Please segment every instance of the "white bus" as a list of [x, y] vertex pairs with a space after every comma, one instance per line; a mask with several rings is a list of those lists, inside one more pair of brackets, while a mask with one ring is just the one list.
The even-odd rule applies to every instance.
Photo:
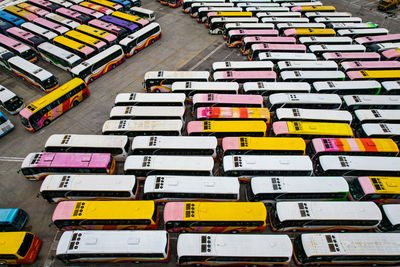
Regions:
[[302, 28], [317, 28], [322, 29], [326, 28], [326, 25], [322, 23], [278, 23], [276, 26], [277, 30], [278, 29], [282, 34], [284, 30], [295, 28], [293, 29]]
[[400, 110], [384, 109], [361, 109], [359, 110], [355, 110], [354, 113], [356, 123], [359, 125], [366, 123], [400, 123]]
[[313, 87], [316, 93], [332, 93], [342, 95], [355, 94], [359, 93], [368, 94], [377, 94], [381, 91], [381, 86], [379, 82], [372, 80], [366, 81], [333, 81], [313, 82]]
[[276, 119], [280, 121], [310, 121], [327, 122], [331, 122], [346, 123], [351, 124], [352, 120], [352, 114], [345, 110], [320, 109], [313, 109], [291, 108], [278, 108], [275, 112]]
[[313, 19], [319, 17], [352, 17], [352, 14], [348, 12], [305, 12], [304, 16], [310, 19]]
[[128, 175], [132, 174], [139, 178], [146, 177], [150, 175], [196, 175], [211, 176], [214, 166], [214, 159], [210, 156], [190, 156], [160, 155], [131, 155], [133, 156], [128, 156], [124, 164], [124, 173]]
[[327, 27], [332, 28], [335, 30], [344, 29], [364, 29], [373, 28], [377, 27], [377, 25], [371, 22], [368, 22], [364, 23], [329, 23], [328, 22]]
[[286, 155], [275, 156], [265, 155], [240, 155], [233, 156], [229, 155], [223, 157], [223, 174], [229, 176], [244, 176], [238, 179], [248, 180], [247, 177], [258, 176], [279, 175], [282, 176], [312, 176], [313, 168], [311, 160], [308, 156]]
[[373, 202], [351, 201], [300, 201], [298, 202], [284, 201], [273, 205], [270, 214], [270, 224], [273, 231], [304, 231], [308, 230], [317, 231], [329, 231], [348, 230], [352, 231], [357, 230], [372, 230], [378, 226], [382, 219], [382, 215], [378, 206]]
[[287, 93], [291, 92], [300, 93], [310, 93], [311, 87], [309, 83], [303, 82], [247, 82], [243, 84], [243, 90], [245, 94], [256, 94], [266, 96], [276, 93]]
[[381, 84], [384, 90], [384, 94], [388, 94], [391, 95], [391, 94], [395, 95], [399, 95], [400, 93], [400, 81], [385, 81], [381, 83]]
[[20, 25], [21, 28], [25, 30], [33, 33], [44, 38], [48, 41], [50, 41], [54, 38], [58, 36], [58, 34], [51, 31], [47, 29], [37, 25], [31, 22], [25, 22]]
[[382, 215], [383, 217], [381, 223], [378, 227], [377, 230], [384, 232], [400, 232], [400, 205], [398, 204], [385, 204], [381, 206]]
[[[283, 8], [279, 6], [281, 5], [277, 3], [266, 2], [268, 1], [260, 2], [254, 2], [250, 1], [252, 2], [246, 2], [238, 3], [237, 6], [242, 8], [248, 11], [250, 11], [246, 9], [253, 8], [261, 8], [259, 9], [268, 8]], [[282, 11], [286, 11], [286, 7], [285, 10], [280, 10]]]
[[139, 7], [132, 7], [129, 9], [129, 13], [135, 16], [140, 17], [144, 19], [149, 20], [150, 22], [155, 20], [155, 12], [151, 10]]
[[313, 53], [304, 53], [284, 52], [260, 52], [258, 56], [260, 61], [270, 61], [274, 62], [281, 61], [316, 61], [317, 59], [316, 55]]
[[324, 155], [319, 157], [316, 167], [315, 171], [317, 175], [326, 176], [338, 175], [343, 176], [364, 176], [368, 175], [373, 176], [373, 175], [388, 176], [400, 176], [400, 170], [399, 168], [400, 164], [400, 157], [367, 156], [358, 156], [336, 155]]
[[75, 21], [62, 16], [54, 13], [49, 13], [45, 15], [45, 18], [56, 23], [61, 24], [66, 27], [70, 29], [74, 29], [79, 26], [81, 25], [81, 24]]
[[238, 201], [240, 197], [240, 184], [237, 177], [187, 176], [172, 176], [165, 175], [161, 176], [148, 176], [145, 181], [143, 192], [143, 199], [148, 200], [153, 200], [157, 203], [161, 202], [176, 201]]
[[322, 94], [312, 93], [308, 94], [304, 93], [279, 93], [273, 94], [268, 98], [267, 106], [272, 112], [278, 108], [298, 108], [321, 109], [340, 109], [342, 102], [341, 98], [335, 94]]
[[304, 6], [321, 6], [323, 5], [322, 2], [318, 1], [304, 1], [302, 2], [298, 0], [292, 1], [294, 0], [288, 1], [282, 1], [272, 0], [275, 2], [284, 2], [280, 5], [286, 7]]
[[342, 44], [340, 45], [332, 45], [324, 44], [321, 44], [317, 45], [309, 45], [308, 47], [309, 51], [315, 53], [316, 55], [320, 55], [325, 52], [366, 52], [366, 47], [363, 45], [356, 45], [358, 44], [352, 45], [353, 44], [347, 45]]
[[191, 10], [191, 6], [195, 3], [223, 3], [226, 1], [222, 0], [184, 0], [182, 4], [182, 12], [187, 13], [189, 13]]
[[181, 136], [177, 137], [169, 136], [136, 136], [132, 142], [132, 146], [131, 150], [133, 155], [184, 155], [188, 156], [192, 155], [203, 156], [209, 156], [216, 157], [217, 143], [217, 138], [213, 136]]
[[109, 118], [112, 120], [117, 120], [128, 119], [132, 120], [143, 119], [175, 119], [184, 120], [185, 107], [181, 106], [116, 106], [111, 109]]
[[294, 241], [294, 257], [297, 264], [304, 265], [309, 265], [339, 264], [348, 265], [359, 264], [363, 265], [386, 264], [399, 264], [400, 246], [397, 245], [400, 241], [400, 233], [315, 233], [311, 234], [303, 234], [297, 237]]
[[127, 58], [137, 53], [146, 47], [150, 44], [161, 38], [161, 29], [159, 23], [151, 23], [128, 36], [119, 42], [119, 44], [123, 49]]
[[[206, 23], [208, 19], [208, 13], [211, 12], [241, 12], [243, 11], [242, 8], [236, 7], [226, 6], [222, 7], [214, 6], [203, 6], [198, 9], [197, 16], [197, 22], [202, 23]], [[192, 17], [195, 17], [193, 14]]]
[[116, 161], [123, 161], [127, 156], [129, 152], [130, 144], [127, 136], [115, 136], [95, 135], [73, 134], [52, 134], [47, 140], [44, 147], [46, 152], [60, 152], [103, 153], [111, 153]]
[[239, 84], [236, 82], [193, 82], [189, 81], [185, 82], [183, 81], [181, 82], [175, 82], [172, 84], [171, 91], [173, 93], [184, 93], [189, 101], [191, 100], [194, 94], [199, 93], [207, 93], [230, 94], [239, 94]]
[[272, 17], [276, 18], [283, 17], [288, 18], [295, 17], [299, 18], [301, 17], [301, 13], [299, 12], [258, 12], [257, 14], [256, 12], [256, 17], [260, 19], [263, 18], [268, 17]]
[[103, 125], [102, 134], [109, 135], [127, 135], [128, 137], [132, 137], [140, 135], [170, 135], [177, 136], [181, 135], [183, 124], [182, 120], [157, 120], [151, 119], [153, 120], [107, 120]]
[[346, 36], [350, 37], [354, 39], [355, 38], [367, 36], [384, 35], [390, 34], [389, 33], [389, 31], [387, 29], [383, 28], [369, 28], [365, 29], [341, 29], [336, 31], [339, 37], [340, 36]]
[[342, 177], [311, 177], [307, 176], [289, 177], [282, 176], [278, 177], [261, 177], [252, 177], [246, 193], [247, 199], [249, 201], [261, 201], [265, 203], [273, 203], [277, 201], [300, 201], [304, 199], [313, 200], [346, 200], [349, 192], [349, 186], [346, 180]]
[[18, 96], [13, 92], [5, 87], [1, 85], [0, 86], [0, 106], [4, 108], [7, 112], [13, 115], [18, 113], [24, 106], [23, 101], [23, 99]]
[[71, 69], [71, 75], [74, 77], [78, 77], [82, 79], [87, 83], [93, 82], [95, 78], [96, 79], [107, 72], [121, 64], [126, 60], [125, 55], [123, 50], [121, 46], [117, 45], [114, 45], [86, 60], [81, 63], [75, 67]]
[[72, 6], [72, 3], [68, 1], [64, 0], [49, 0], [49, 2], [51, 2], [66, 8], [70, 8], [68, 7]]
[[375, 52], [382, 52], [388, 50], [395, 49], [399, 49], [400, 47], [400, 42], [395, 42], [397, 43], [375, 43], [367, 44], [368, 48], [372, 51]]
[[324, 24], [333, 23], [362, 23], [362, 19], [359, 17], [318, 17], [314, 18], [314, 21], [318, 23], [326, 23]]
[[344, 106], [350, 111], [353, 111], [359, 109], [400, 109], [400, 96], [380, 95], [347, 95], [343, 97]]
[[82, 175], [73, 175], [67, 174], [65, 175], [48, 175], [44, 180], [40, 188], [40, 195], [50, 203], [56, 203], [67, 200], [132, 200], [137, 198], [138, 194], [138, 185], [136, 182], [135, 176], [131, 175], [92, 175], [88, 174]]
[[222, 34], [224, 31], [224, 26], [229, 23], [257, 23], [259, 22], [258, 18], [254, 17], [217, 17], [211, 19], [209, 30], [209, 34], [215, 35], [218, 34]]
[[210, 234], [204, 233], [202, 234], [180, 234], [177, 243], [177, 263], [180, 265], [192, 265], [196, 264], [201, 265], [205, 263], [208, 265], [223, 265], [227, 264], [250, 265], [256, 265], [263, 264], [273, 265], [277, 264], [281, 265], [288, 264], [291, 260], [293, 250], [290, 238], [286, 235], [240, 234]]
[[145, 73], [144, 80], [144, 84], [143, 82], [144, 87], [147, 92], [157, 92], [155, 93], [164, 92], [170, 92], [172, 84], [177, 81], [200, 81], [207, 82], [209, 81], [210, 73], [207, 71], [149, 71]]
[[52, 44], [48, 42], [44, 42], [37, 47], [38, 52], [40, 53], [42, 58], [48, 62], [64, 70], [69, 71], [73, 68], [80, 64], [82, 62], [82, 58], [64, 49]]
[[[362, 137], [373, 138], [390, 138], [394, 140], [395, 141], [400, 141], [400, 124], [394, 123], [365, 123], [361, 125], [360, 134]], [[390, 111], [392, 110], [387, 110]]]
[[261, 7], [259, 3], [242, 3], [237, 6], [240, 7], [245, 8], [246, 12], [252, 12], [254, 16], [255, 15], [260, 12], [288, 12], [290, 11], [288, 7], [281, 7], [274, 4], [274, 6], [269, 5], [272, 3], [266, 3], [264, 4], [269, 4], [268, 6], [262, 5]]
[[296, 70], [292, 71], [284, 71], [280, 72], [280, 74], [282, 81], [291, 82], [296, 81], [300, 81], [311, 82], [325, 80], [345, 80], [346, 77], [344, 72], [340, 71], [321, 71], [323, 70], [315, 71], [309, 71]]
[[262, 62], [258, 61], [226, 61], [222, 62], [215, 62], [212, 64], [211, 73], [212, 74], [216, 71], [226, 71], [231, 70], [235, 71], [248, 70], [248, 71], [255, 70], [273, 70], [274, 66], [275, 65], [271, 62], [265, 61]]
[[124, 262], [135, 262], [135, 263], [152, 261], [163, 262], [167, 262], [170, 250], [168, 232], [163, 230], [94, 230], [88, 230], [86, 231], [78, 230], [66, 231], [62, 234], [57, 246], [56, 257], [67, 264], [82, 262], [105, 262], [109, 263]]
[[9, 119], [0, 112], [0, 137], [6, 134], [12, 130], [14, 129], [14, 125], [11, 123]]
[[301, 44], [308, 45], [324, 44], [329, 45], [339, 44], [342, 45], [347, 45], [352, 44], [352, 38], [348, 37], [325, 37], [315, 36], [311, 36], [309, 37], [299, 37], [299, 41]]
[[310, 22], [308, 18], [300, 17], [261, 17], [260, 20], [263, 23], [272, 23], [276, 24], [281, 23], [308, 23]]
[[114, 104], [116, 106], [184, 106], [186, 98], [185, 94], [181, 93], [160, 93], [156, 94], [140, 93], [121, 93], [116, 96]]
[[338, 64], [334, 61], [279, 61], [276, 66], [279, 71], [300, 70], [327, 70], [331, 71], [338, 70]]

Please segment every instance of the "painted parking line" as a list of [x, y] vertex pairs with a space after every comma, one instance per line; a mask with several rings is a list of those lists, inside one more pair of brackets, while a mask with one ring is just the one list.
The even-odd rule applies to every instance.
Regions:
[[24, 159], [25, 158], [17, 157], [0, 157], [0, 161], [11, 162], [22, 162]]

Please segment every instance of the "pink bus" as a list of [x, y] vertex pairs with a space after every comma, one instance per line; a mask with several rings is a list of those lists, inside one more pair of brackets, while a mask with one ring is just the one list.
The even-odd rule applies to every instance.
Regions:
[[69, 28], [66, 27], [54, 22], [48, 20], [43, 18], [38, 18], [33, 21], [34, 23], [47, 29], [57, 33], [60, 35], [62, 35], [69, 31]]
[[400, 69], [400, 61], [347, 61], [340, 63], [340, 67], [344, 72], [356, 70], [383, 70]]
[[383, 59], [388, 60], [396, 60], [400, 59], [400, 49], [392, 49], [384, 51], [383, 50], [382, 55]]
[[54, 3], [48, 2], [50, 1], [42, 0], [29, 0], [28, 2], [32, 4], [50, 12], [55, 12], [55, 10], [61, 7], [61, 6]]
[[80, 23], [81, 24], [86, 24], [90, 21], [90, 17], [82, 14], [80, 12], [72, 10], [63, 7], [58, 9], [57, 9], [55, 13], [66, 17], [76, 21]]
[[16, 27], [13, 27], [6, 30], [9, 36], [30, 46], [36, 49], [38, 45], [47, 41], [43, 38], [39, 36], [33, 34], [20, 28]]
[[2, 34], [0, 34], [0, 45], [13, 53], [23, 58], [24, 59], [29, 61], [33, 63], [37, 61], [37, 58], [36, 54], [33, 49], [26, 45], [14, 39], [9, 37]]
[[373, 201], [380, 204], [395, 203], [400, 203], [400, 197], [399, 182], [398, 177], [380, 177], [372, 176], [374, 177], [362, 176], [364, 177], [359, 177], [353, 180], [349, 183], [350, 190], [349, 199], [357, 201]]
[[69, 8], [71, 9], [79, 12], [91, 18], [92, 19], [97, 19], [103, 16], [104, 14], [95, 10], [85, 7], [77, 5], [73, 5]]
[[261, 52], [291, 52], [304, 53], [307, 51], [307, 47], [305, 45], [301, 44], [285, 44], [277, 43], [271, 44], [267, 43], [264, 43], [260, 44], [255, 44], [251, 45], [248, 55], [248, 59], [251, 60], [256, 60]]
[[17, 6], [33, 13], [41, 17], [49, 13], [49, 12], [41, 8], [24, 2], [17, 5]]
[[106, 15], [110, 15], [115, 11], [111, 9], [104, 6], [99, 5], [85, 1], [78, 4], [81, 6], [86, 7], [102, 13]]
[[359, 44], [368, 44], [377, 43], [396, 42], [400, 42], [400, 34], [389, 34], [385, 35], [373, 36], [362, 37], [356, 38], [355, 41], [356, 42]]
[[269, 82], [276, 82], [277, 76], [277, 74], [273, 71], [234, 71], [228, 70], [230, 71], [217, 71], [213, 73], [213, 77], [214, 81], [221, 82], [239, 82], [237, 83], [254, 82], [262, 81]]
[[227, 34], [226, 43], [227, 47], [239, 47], [241, 46], [243, 42], [242, 41], [244, 37], [249, 36], [273, 36], [277, 37], [279, 35], [279, 31], [278, 30], [268, 29], [260, 29], [262, 30], [254, 29], [249, 29], [245, 30], [240, 29], [236, 30], [230, 30]]
[[257, 107], [262, 108], [264, 105], [264, 98], [260, 95], [251, 95], [229, 94], [214, 94], [195, 94], [193, 97], [193, 111], [197, 110], [197, 108], [204, 107], [212, 107], [210, 106], [217, 107]]
[[26, 156], [21, 166], [21, 172], [27, 179], [34, 180], [41, 180], [51, 174], [74, 173], [82, 173], [105, 174], [113, 174], [115, 170], [115, 161], [110, 153], [65, 153], [63, 152], [59, 153], [39, 152], [37, 153], [31, 153]]
[[248, 54], [250, 49], [253, 44], [266, 43], [270, 43], [291, 44], [296, 44], [296, 38], [294, 37], [279, 37], [281, 36], [275, 37], [255, 36], [253, 37], [244, 37], [242, 41], [242, 45], [240, 49], [243, 55]]
[[379, 61], [382, 57], [378, 54], [380, 53], [372, 52], [330, 52], [326, 53], [323, 53], [322, 56], [325, 60], [333, 60], [337, 62], [346, 61], [356, 61], [354, 60], [361, 61]]
[[90, 21], [89, 20], [88, 25], [89, 25], [106, 31], [115, 35], [121, 40], [128, 36], [129, 35], [129, 31], [127, 29], [114, 25], [114, 24], [103, 21], [96, 19], [94, 19]]

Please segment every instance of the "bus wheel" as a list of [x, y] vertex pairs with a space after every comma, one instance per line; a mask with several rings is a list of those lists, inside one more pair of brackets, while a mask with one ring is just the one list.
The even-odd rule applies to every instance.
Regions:
[[49, 125], [51, 121], [47, 119], [44, 121], [44, 125], [46, 126]]
[[138, 52], [139, 51], [135, 49], [133, 52], [133, 54], [137, 54]]
[[89, 80], [89, 82], [93, 82], [94, 80], [94, 78], [92, 76]]
[[114, 63], [112, 66], [112, 69], [115, 69], [116, 65]]
[[78, 99], [77, 101], [76, 99], [73, 103], [73, 106], [76, 107], [79, 103]]
[[140, 261], [136, 261], [133, 263], [137, 264], [140, 264]]
[[156, 93], [160, 93], [161, 92], [160, 89], [155, 89], [154, 92]]
[[231, 233], [233, 234], [237, 234], [238, 232], [238, 230], [232, 230]]
[[181, 230], [180, 233], [187, 233], [187, 230]]

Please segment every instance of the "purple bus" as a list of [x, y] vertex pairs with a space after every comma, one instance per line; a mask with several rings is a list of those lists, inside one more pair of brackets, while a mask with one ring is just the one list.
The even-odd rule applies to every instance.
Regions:
[[114, 24], [117, 26], [122, 27], [130, 31], [128, 32], [131, 33], [132, 33], [140, 29], [140, 28], [137, 24], [121, 19], [112, 16], [108, 16], [108, 15], [100, 18], [102, 21]]
[[33, 21], [33, 22], [39, 26], [41, 26], [47, 29], [57, 33], [60, 35], [62, 35], [68, 31], [70, 29], [59, 24], [48, 20], [43, 18], [38, 18]]
[[89, 25], [106, 31], [117, 36], [119, 38], [118, 39], [122, 40], [123, 39], [129, 35], [129, 31], [124, 28], [117, 26], [111, 23], [105, 22], [98, 19], [94, 19], [90, 21], [89, 20], [88, 25]]
[[57, 9], [55, 13], [71, 19], [80, 23], [81, 24], [86, 24], [90, 21], [90, 17], [82, 14], [80, 12], [62, 7], [62, 8]]

